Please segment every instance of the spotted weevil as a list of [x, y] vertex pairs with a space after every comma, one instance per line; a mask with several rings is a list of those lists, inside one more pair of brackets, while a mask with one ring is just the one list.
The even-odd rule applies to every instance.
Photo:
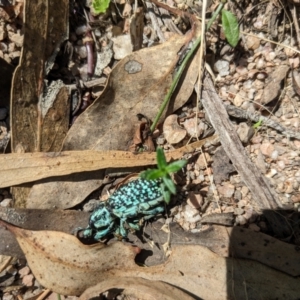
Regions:
[[160, 180], [148, 180], [140, 178], [124, 185], [112, 194], [106, 202], [102, 202], [90, 215], [89, 224], [87, 228], [82, 230], [82, 236], [85, 238], [92, 238], [97, 241], [112, 233], [117, 237], [126, 238], [128, 233], [128, 228], [131, 230], [139, 230], [144, 220], [147, 220], [163, 212], [165, 207], [165, 203], [162, 193]]

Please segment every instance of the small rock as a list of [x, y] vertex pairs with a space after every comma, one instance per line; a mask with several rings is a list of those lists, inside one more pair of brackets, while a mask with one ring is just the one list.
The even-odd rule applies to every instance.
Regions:
[[186, 205], [183, 210], [184, 216], [185, 221], [191, 223], [195, 223], [200, 221], [201, 219], [201, 215], [200, 217], [199, 211], [192, 207], [188, 205]]
[[87, 57], [87, 53], [86, 46], [82, 45], [84, 46], [75, 46], [74, 49], [75, 51], [80, 57], [81, 58], [83, 59]]
[[248, 49], [252, 50], [256, 50], [260, 45], [260, 39], [258, 37], [252, 36], [250, 36], [250, 35], [246, 37], [246, 45]]
[[218, 186], [217, 189], [219, 193], [223, 196], [227, 198], [229, 198], [233, 196], [235, 190], [235, 186], [231, 184], [225, 184], [222, 186]]
[[2, 298], [2, 300], [14, 300], [14, 295], [10, 293], [5, 293]]
[[243, 216], [248, 220], [252, 217], [253, 213], [253, 209], [252, 205], [246, 205], [244, 209], [245, 211], [244, 215]]
[[25, 286], [30, 287], [34, 286], [33, 285], [34, 280], [34, 276], [31, 274], [27, 275], [25, 275], [22, 280], [22, 282]]
[[229, 75], [229, 62], [225, 60], [218, 60], [214, 65], [214, 70], [219, 73], [219, 77], [220, 75], [221, 77]]
[[271, 154], [272, 161], [273, 160], [277, 160], [279, 154], [277, 150], [274, 150]]
[[293, 182], [291, 180], [287, 180], [284, 182], [285, 188], [285, 192], [286, 194], [290, 194], [294, 191], [293, 186]]
[[24, 266], [26, 267], [21, 268], [18, 272], [20, 276], [20, 278], [22, 278], [30, 273], [30, 268], [28, 266]]
[[200, 154], [196, 162], [197, 166], [200, 170], [206, 169], [206, 168], [212, 161], [211, 156], [207, 153], [206, 152], [204, 157], [204, 153]]
[[21, 35], [20, 32], [14, 33], [9, 32], [8, 36], [10, 41], [15, 43], [17, 47], [22, 47], [23, 45], [24, 35]]
[[235, 106], [240, 107], [242, 105], [244, 101], [244, 97], [239, 93], [237, 93], [233, 101], [233, 102]]
[[198, 137], [203, 133], [203, 129], [201, 128], [200, 124], [195, 124], [196, 122], [199, 123], [198, 119], [194, 118], [189, 118], [191, 119], [186, 119], [183, 124], [184, 127], [189, 135], [189, 136], [194, 137]]
[[0, 206], [5, 207], [12, 207], [13, 205], [13, 200], [8, 198], [4, 199], [2, 202], [1, 200]]
[[268, 156], [266, 157], [271, 157], [272, 152], [275, 150], [274, 147], [274, 145], [268, 142], [264, 143], [263, 143], [260, 148], [261, 151], [263, 155]]
[[243, 198], [247, 195], [249, 191], [248, 187], [244, 186], [241, 188], [241, 193]]
[[291, 201], [292, 199], [293, 203], [299, 203], [300, 201], [300, 194], [299, 193], [295, 195], [292, 195], [291, 197]]
[[234, 211], [234, 210], [233, 206], [228, 206], [224, 209], [224, 213], [233, 213]]
[[269, 172], [265, 174], [266, 177], [271, 178], [277, 174], [277, 170], [273, 168], [272, 169], [271, 168]]
[[238, 207], [240, 208], [244, 208], [248, 203], [248, 201], [244, 200], [240, 200], [238, 203]]
[[82, 26], [77, 27], [75, 30], [76, 35], [82, 35], [86, 33], [87, 31], [87, 27], [86, 25], [82, 25]]
[[247, 222], [247, 221], [244, 216], [240, 215], [239, 214], [236, 218], [236, 223], [241, 225], [245, 225]]
[[265, 66], [265, 61], [262, 59], [258, 59], [258, 61], [256, 63], [256, 68], [259, 69], [263, 69]]
[[178, 117], [177, 115], [171, 115], [167, 117], [163, 125], [163, 132], [166, 139], [168, 143], [172, 144], [176, 144], [183, 140], [186, 136], [187, 133], [186, 130], [180, 127], [177, 121]]
[[129, 34], [125, 34], [127, 35], [121, 35], [114, 38], [112, 38], [112, 39], [114, 43], [113, 45], [114, 57], [116, 60], [120, 60], [132, 53], [133, 49], [132, 42], [131, 44], [131, 39]]
[[236, 207], [238, 208], [234, 208], [234, 214], [237, 215], [242, 215], [244, 213], [244, 209], [240, 208]]
[[193, 208], [197, 209], [201, 208], [201, 207], [203, 203], [203, 198], [201, 194], [196, 194], [193, 192], [189, 192], [187, 200], [188, 205], [192, 207]]
[[248, 143], [248, 142], [253, 136], [255, 132], [253, 128], [253, 127], [248, 126], [247, 123], [243, 122], [239, 124], [237, 130], [237, 134], [238, 134], [240, 139], [242, 143]]

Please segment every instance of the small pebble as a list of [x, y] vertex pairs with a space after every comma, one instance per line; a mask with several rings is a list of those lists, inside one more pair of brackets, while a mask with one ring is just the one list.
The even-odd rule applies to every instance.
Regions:
[[31, 274], [27, 275], [25, 275], [22, 280], [22, 282], [25, 286], [30, 287], [32, 287], [34, 282], [34, 276]]
[[183, 209], [184, 217], [185, 221], [190, 223], [199, 222], [201, 219], [201, 217], [198, 211], [198, 210], [195, 209], [188, 205], [184, 206], [184, 211]]
[[234, 208], [234, 214], [237, 215], [242, 215], [244, 213], [244, 209], [240, 208], [236, 207], [238, 208]]
[[29, 274], [30, 272], [30, 268], [28, 266], [24, 266], [26, 267], [21, 268], [18, 272], [20, 276], [20, 278], [23, 278], [24, 276]]
[[13, 205], [13, 200], [8, 198], [7, 198], [3, 200], [2, 200], [0, 204], [0, 206], [5, 207], [12, 207]]
[[86, 25], [82, 25], [82, 26], [77, 27], [75, 30], [76, 35], [82, 35], [86, 33], [87, 31], [87, 27]]
[[218, 186], [217, 188], [219, 193], [223, 196], [227, 198], [229, 198], [233, 196], [235, 190], [235, 186], [231, 184], [226, 184], [222, 186]]
[[201, 207], [203, 203], [203, 199], [202, 195], [198, 194], [195, 194], [195, 193], [191, 191], [192, 192], [189, 192], [187, 200], [188, 205], [192, 207], [193, 208], [197, 209], [201, 208]]
[[236, 218], [236, 223], [241, 225], [245, 225], [247, 222], [246, 218], [244, 216], [240, 215], [239, 214]]

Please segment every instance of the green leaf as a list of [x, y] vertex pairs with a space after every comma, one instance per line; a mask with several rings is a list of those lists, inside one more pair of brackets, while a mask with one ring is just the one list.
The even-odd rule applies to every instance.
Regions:
[[157, 164], [159, 169], [165, 169], [166, 165], [167, 167], [167, 162], [165, 157], [164, 152], [162, 148], [157, 148]]
[[92, 5], [93, 8], [96, 13], [102, 13], [106, 12], [106, 11], [109, 6], [110, 0], [93, 0]]
[[161, 178], [167, 174], [163, 171], [158, 169], [148, 169], [150, 170], [143, 171], [140, 175], [140, 177], [145, 179], [150, 180]]
[[169, 176], [166, 176], [161, 179], [163, 179], [163, 183], [166, 187], [172, 194], [176, 194], [176, 187], [172, 180]]
[[176, 161], [171, 163], [166, 167], [166, 171], [169, 173], [174, 173], [178, 171], [184, 167], [187, 163], [187, 161], [185, 160], [178, 160], [180, 161]]
[[161, 187], [163, 196], [166, 203], [169, 204], [171, 196], [170, 191], [166, 189], [164, 184], [162, 182]]
[[255, 129], [257, 129], [261, 127], [262, 125], [263, 120], [261, 119], [259, 119], [259, 121], [255, 123], [252, 127]]
[[222, 10], [222, 25], [225, 35], [226, 38], [229, 44], [233, 47], [235, 47], [237, 44], [239, 40], [239, 28], [238, 21], [234, 14], [226, 10]]

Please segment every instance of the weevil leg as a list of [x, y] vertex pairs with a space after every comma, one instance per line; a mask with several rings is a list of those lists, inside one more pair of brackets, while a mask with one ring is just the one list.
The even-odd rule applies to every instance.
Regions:
[[144, 217], [145, 220], [149, 219], [154, 216], [163, 212], [164, 212], [164, 207], [160, 206], [158, 206], [150, 210], [139, 210], [139, 214], [147, 215], [145, 216]]
[[140, 225], [138, 220], [136, 223], [128, 222], [127, 220], [127, 223], [130, 228], [131, 229], [135, 231], [139, 231], [140, 229]]
[[144, 210], [144, 211], [148, 210], [153, 207], [155, 207], [159, 204], [161, 205], [163, 201], [163, 197], [161, 197], [156, 199], [143, 203], [138, 204], [139, 210]]
[[107, 228], [99, 230], [98, 228], [97, 231], [95, 235], [94, 234], [94, 239], [98, 241], [98, 240], [102, 239], [102, 238], [110, 233], [112, 233], [113, 229], [115, 225], [115, 224], [113, 221]]
[[120, 220], [120, 224], [119, 231], [121, 236], [125, 238], [127, 237], [127, 231], [125, 227], [124, 228], [125, 221], [126, 223], [126, 218], [121, 218]]

